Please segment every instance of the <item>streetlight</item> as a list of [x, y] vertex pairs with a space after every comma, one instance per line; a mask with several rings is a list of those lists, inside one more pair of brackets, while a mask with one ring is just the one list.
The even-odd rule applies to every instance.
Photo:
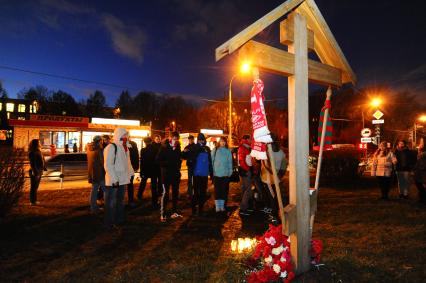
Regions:
[[[229, 85], [229, 119], [228, 134], [228, 138], [229, 146], [232, 147], [232, 101], [232, 83], [234, 79], [238, 74], [234, 74], [231, 79]], [[240, 71], [242, 74], [246, 74], [250, 72], [251, 68], [251, 66], [249, 62], [244, 62], [240, 67]]]
[[376, 108], [380, 106], [382, 104], [382, 100], [379, 98], [374, 98], [371, 102], [371, 106], [376, 107]]

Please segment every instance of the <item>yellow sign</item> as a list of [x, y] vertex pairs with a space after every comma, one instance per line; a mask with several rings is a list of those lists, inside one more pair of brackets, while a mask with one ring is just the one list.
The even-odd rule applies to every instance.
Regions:
[[373, 117], [377, 119], [377, 120], [381, 118], [381, 116], [382, 118], [384, 114], [379, 110], [377, 110], [373, 115]]

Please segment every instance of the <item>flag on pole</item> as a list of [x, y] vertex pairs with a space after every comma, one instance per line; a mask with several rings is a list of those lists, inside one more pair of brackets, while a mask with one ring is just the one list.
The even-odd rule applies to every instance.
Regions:
[[[318, 130], [318, 147], [315, 147], [315, 149], [319, 150], [319, 146], [321, 143], [321, 138], [322, 134], [326, 135], [325, 136], [324, 141], [324, 149], [327, 150], [332, 149], [332, 137], [333, 127], [331, 119], [330, 111], [331, 107], [331, 102], [328, 98], [325, 102], [324, 106], [321, 110], [320, 114]], [[325, 132], [323, 133], [323, 127], [325, 112], [328, 108], [328, 116], [327, 118]]]

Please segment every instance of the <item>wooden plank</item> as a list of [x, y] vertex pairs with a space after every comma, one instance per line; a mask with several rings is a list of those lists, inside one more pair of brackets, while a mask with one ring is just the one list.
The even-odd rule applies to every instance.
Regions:
[[[249, 41], [240, 49], [239, 54], [241, 61], [249, 61], [254, 66], [256, 66], [266, 71], [286, 76], [290, 76], [295, 73], [294, 68], [295, 57], [294, 54], [254, 41]], [[342, 78], [340, 70], [331, 66], [312, 60], [308, 60], [308, 71], [309, 81], [323, 85], [330, 86], [341, 86], [342, 82]]]
[[284, 209], [284, 221], [281, 223], [284, 223], [283, 228], [283, 233], [288, 236], [296, 232], [297, 217], [296, 206], [293, 204], [288, 204]]
[[318, 192], [317, 190], [313, 190], [313, 191], [310, 195], [310, 216], [316, 215], [315, 214], [317, 210], [317, 200]]
[[310, 207], [309, 184], [309, 166], [308, 162], [309, 150], [309, 135], [308, 72], [307, 30], [306, 19], [297, 12], [294, 16], [294, 43], [289, 45], [288, 49], [290, 53], [294, 53], [294, 75], [288, 78], [288, 109], [289, 131], [289, 182], [290, 204], [296, 205], [297, 223], [297, 232], [290, 235], [292, 257], [296, 270], [296, 274], [300, 274], [310, 269], [310, 258], [309, 254], [310, 240]]
[[288, 0], [261, 18], [227, 41], [215, 49], [215, 53], [216, 61], [218, 61], [227, 55], [232, 53], [267, 27], [280, 18], [285, 15], [306, 0]]
[[[288, 45], [293, 43], [294, 41], [294, 18], [290, 16], [288, 18], [280, 23], [280, 43], [284, 45]], [[307, 43], [308, 51], [314, 51], [314, 34], [312, 30], [308, 29], [308, 35], [307, 33], [308, 38]]]
[[356, 76], [353, 71], [324, 18], [316, 4], [313, 0], [307, 0], [296, 9], [296, 12], [304, 16], [307, 20], [308, 27], [313, 30], [315, 36], [314, 40], [315, 50], [318, 56], [322, 62], [342, 70], [342, 75], [343, 83], [347, 83], [349, 82], [355, 84], [357, 80]]

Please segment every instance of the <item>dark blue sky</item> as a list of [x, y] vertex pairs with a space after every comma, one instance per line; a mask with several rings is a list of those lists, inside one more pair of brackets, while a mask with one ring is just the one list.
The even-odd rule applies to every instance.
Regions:
[[[19, 90], [40, 84], [54, 90], [61, 89], [70, 93], [78, 100], [85, 98], [97, 88], [106, 94], [109, 104], [113, 104], [122, 89], [43, 76], [8, 70], [4, 66], [114, 84], [129, 88], [132, 95], [142, 90], [184, 95], [190, 97], [220, 98], [227, 89], [227, 85], [235, 69], [236, 56], [229, 57], [216, 64], [214, 60], [215, 48], [284, 1], [224, 0], [201, 1], [191, 0], [124, 1], [87, 1], [53, 0], [23, 1], [0, 0], [0, 79], [10, 96], [14, 97]], [[316, 0], [318, 5], [359, 80], [358, 87], [386, 84], [394, 90], [408, 89], [420, 95], [425, 95], [426, 85], [426, 22], [424, 1], [373, 0], [369, 1], [341, 0]], [[275, 92], [286, 93], [285, 78], [271, 80], [268, 76], [265, 91]], [[277, 42], [278, 30], [276, 24], [261, 34], [261, 40], [272, 44]], [[235, 81], [235, 92], [247, 89], [251, 83], [240, 79]]]

